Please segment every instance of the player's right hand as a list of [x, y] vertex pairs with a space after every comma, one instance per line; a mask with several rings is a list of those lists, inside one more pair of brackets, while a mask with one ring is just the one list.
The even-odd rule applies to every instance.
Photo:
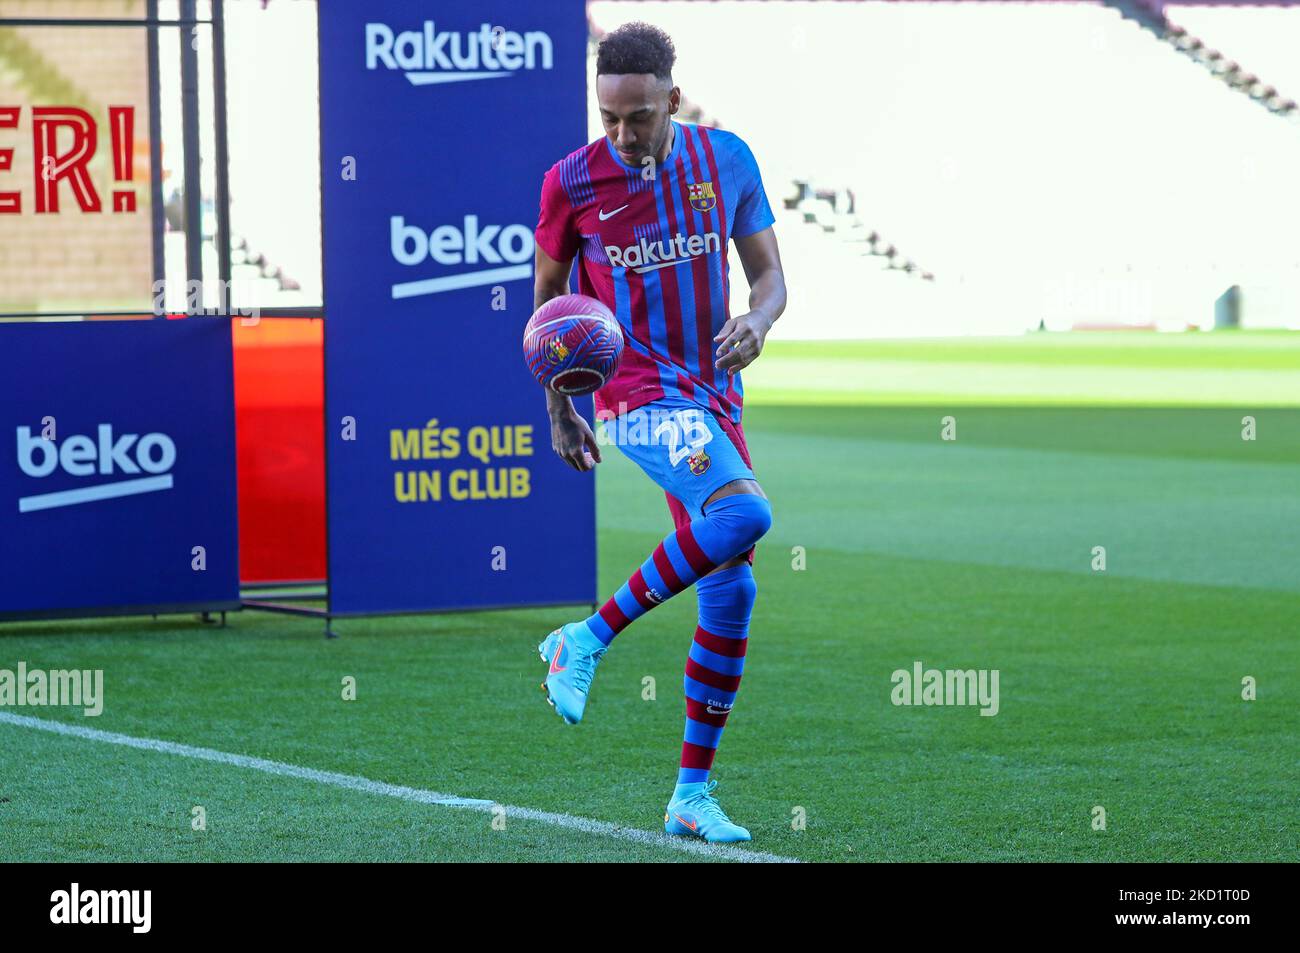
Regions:
[[577, 471], [588, 471], [594, 469], [595, 465], [601, 462], [600, 450], [593, 432], [591, 428], [580, 414], [570, 408], [568, 413], [551, 414], [551, 430], [552, 446], [557, 455]]

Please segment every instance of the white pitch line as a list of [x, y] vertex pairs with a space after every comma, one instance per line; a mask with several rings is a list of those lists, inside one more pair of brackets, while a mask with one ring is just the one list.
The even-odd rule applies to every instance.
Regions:
[[[469, 798], [371, 780], [363, 777], [325, 771], [264, 759], [156, 739], [142, 738], [40, 718], [0, 711], [0, 722], [61, 735], [244, 768], [278, 776], [294, 778], [407, 801], [490, 813], [499, 803], [490, 800]], [[725, 845], [709, 845], [696, 840], [622, 827], [608, 822], [508, 805], [500, 805], [507, 817], [529, 820], [600, 836], [605, 836], [650, 846], [677, 850], [708, 857], [752, 863], [798, 863], [798, 859]]]

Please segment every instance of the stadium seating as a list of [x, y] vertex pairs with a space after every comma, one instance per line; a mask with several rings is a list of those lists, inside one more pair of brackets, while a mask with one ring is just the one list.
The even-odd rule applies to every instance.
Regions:
[[[640, 18], [668, 29], [678, 48], [677, 82], [753, 146], [775, 202], [794, 180], [847, 183], [855, 192], [860, 219], [935, 274], [934, 283], [904, 280], [886, 289], [871, 257], [835, 252], [818, 231], [779, 223], [792, 294], [780, 334], [857, 337], [879, 334], [1012, 333], [1039, 326], [1212, 326], [1214, 300], [1231, 284], [1242, 286], [1244, 326], [1300, 324], [1299, 195], [1288, 186], [1300, 164], [1300, 133], [1292, 122], [1263, 109], [1112, 7], [1093, 3], [614, 3], [595, 0], [590, 18], [604, 30]], [[797, 109], [772, 110], [792, 85], [803, 93]], [[735, 279], [733, 306], [746, 300], [743, 279]], [[1268, 68], [1280, 86], [1287, 70]]]
[[[148, 309], [152, 272], [146, 167], [135, 169], [139, 206], [146, 214], [98, 214], [87, 221], [65, 189], [58, 214], [24, 217], [0, 243], [0, 311], [65, 311], [83, 307], [92, 300], [110, 308]], [[0, 27], [0, 104], [94, 103], [91, 114], [99, 125], [99, 136], [107, 142], [107, 107], [111, 104], [146, 102], [146, 73], [133, 62], [144, 55], [143, 35], [124, 31], [105, 36], [88, 27], [52, 30], [35, 27]], [[6, 131], [5, 144], [12, 147], [12, 168], [4, 173], [5, 189], [17, 189], [29, 209], [34, 199], [34, 158], [31, 146], [32, 113], [27, 106], [19, 115], [19, 135]], [[39, 16], [39, 4], [11, 4], [6, 12], [21, 16]], [[97, 159], [96, 173], [110, 162], [106, 148]], [[147, 126], [136, 137], [142, 144]]]
[[1289, 103], [1295, 119], [1300, 122], [1300, 107], [1296, 106], [1295, 99], [1300, 96], [1300, 58], [1296, 55], [1300, 46], [1300, 8], [1259, 6], [1217, 7], [1170, 5], [1163, 11], [1170, 27], [1185, 36], [1197, 38], [1209, 48], [1238, 63], [1245, 70], [1259, 77], [1261, 85], [1275, 90], [1281, 103]]

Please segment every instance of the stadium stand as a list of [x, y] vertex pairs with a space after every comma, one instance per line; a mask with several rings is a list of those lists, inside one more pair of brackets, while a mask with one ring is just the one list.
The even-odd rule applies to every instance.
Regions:
[[[1196, 6], [1171, 4], [1165, 7], [1164, 13], [1172, 28], [1203, 39], [1205, 43], [1234, 57], [1269, 83], [1275, 84], [1289, 102], [1300, 96], [1300, 58], [1296, 55], [1300, 46], [1300, 6]], [[1288, 112], [1300, 120], [1294, 105]]]
[[[678, 50], [677, 81], [751, 143], [775, 203], [789, 182], [847, 183], [865, 222], [935, 275], [937, 280], [885, 282], [877, 257], [852, 252], [789, 210], [777, 219], [791, 292], [789, 311], [773, 335], [827, 337], [1018, 332], [1035, 327], [1211, 327], [1215, 302], [1229, 286], [1241, 286], [1244, 326], [1300, 326], [1300, 195], [1277, 187], [1300, 169], [1300, 138], [1294, 125], [1262, 109], [1111, 6], [1097, 3], [902, 3], [614, 2], [594, 0], [590, 19], [605, 30], [637, 18], [652, 21], [672, 34]], [[803, 92], [798, 109], [773, 110], [791, 84]], [[743, 306], [748, 290], [734, 268], [732, 309]], [[736, 22], [752, 25], [736, 43]]]
[[[1167, 10], [1157, 8], [1163, 6], [1128, 0], [1108, 0], [1108, 4], [1177, 50], [1203, 66], [1230, 87], [1243, 93], [1270, 111], [1300, 121], [1300, 112], [1295, 101], [1250, 71], [1217, 47], [1222, 44], [1208, 42], [1185, 26], [1172, 21]], [[1295, 90], [1300, 73], [1295, 64], [1296, 39], [1300, 39], [1300, 11], [1273, 9], [1266, 25], [1258, 21], [1244, 29], [1240, 27], [1245, 9], [1229, 7], [1230, 17], [1211, 17], [1208, 22], [1201, 20], [1200, 11], [1208, 8], [1182, 7], [1177, 15], [1186, 20], [1189, 14], [1193, 23], [1204, 23], [1219, 41], [1227, 40], [1226, 48], [1251, 63], [1266, 62], [1265, 76], [1285, 76], [1283, 87]], [[1290, 44], [1280, 44], [1277, 38], [1289, 35]], [[1289, 17], [1278, 17], [1277, 13], [1290, 13]], [[1275, 34], [1268, 28], [1280, 27]]]
[[[152, 282], [148, 209], [146, 137], [142, 131], [136, 135], [135, 184], [142, 214], [96, 214], [84, 217], [68, 194], [62, 195], [59, 214], [24, 217], [21, 226], [11, 223], [7, 240], [0, 243], [0, 310], [9, 312], [73, 310], [107, 302], [124, 309], [149, 307], [147, 292]], [[102, 140], [108, 141], [107, 105], [146, 102], [146, 73], [133, 64], [144, 57], [143, 36], [124, 31], [106, 36], [89, 28], [61, 29], [0, 27], [0, 104], [38, 104], [89, 103]], [[31, 106], [23, 105], [18, 117], [18, 137], [5, 178], [29, 209], [34, 199], [35, 160], [31, 147]], [[109, 178], [111, 157], [103, 148], [92, 162], [93, 174], [102, 182]], [[7, 14], [36, 17], [43, 8], [37, 4], [9, 3]], [[59, 64], [75, 61], [80, 79], [75, 79]], [[74, 234], [94, 240], [72, 241]]]

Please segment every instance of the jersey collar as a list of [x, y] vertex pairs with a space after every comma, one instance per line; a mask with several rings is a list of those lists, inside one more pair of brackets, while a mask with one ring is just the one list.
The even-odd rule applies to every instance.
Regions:
[[[667, 157], [664, 162], [665, 166], [671, 165], [680, 154], [683, 148], [683, 142], [685, 135], [680, 123], [674, 120], [670, 120], [673, 132], [673, 144]], [[630, 171], [641, 171], [641, 167], [629, 165], [623, 161], [610, 141], [608, 136], [604, 136], [607, 152], [614, 161], [621, 167]]]

